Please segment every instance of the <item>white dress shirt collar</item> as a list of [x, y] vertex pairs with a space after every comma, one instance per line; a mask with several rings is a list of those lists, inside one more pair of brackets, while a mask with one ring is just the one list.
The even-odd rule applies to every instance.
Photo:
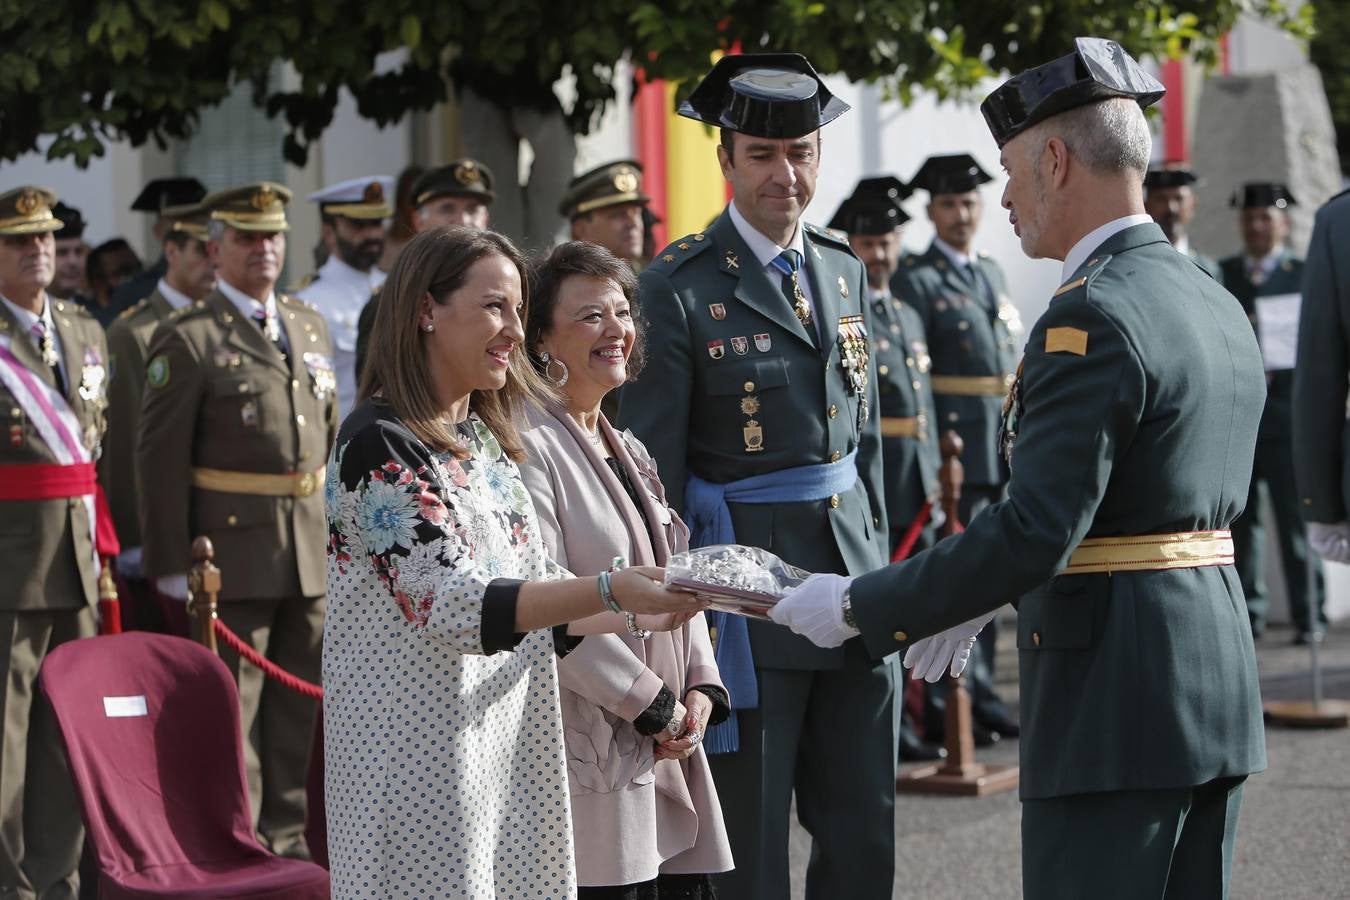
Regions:
[[169, 304], [175, 310], [184, 308], [192, 303], [192, 299], [171, 286], [167, 282], [163, 277], [158, 282], [157, 289], [159, 292]]
[[1080, 239], [1071, 249], [1065, 257], [1062, 272], [1062, 281], [1067, 281], [1072, 275], [1102, 244], [1115, 235], [1133, 226], [1154, 222], [1149, 215], [1141, 213], [1122, 217], [1112, 220], [1098, 227]]
[[1190, 250], [1189, 239], [1187, 235], [1182, 235], [1173, 245], [1178, 252], [1184, 255], [1190, 255]]
[[1269, 276], [1278, 265], [1283, 255], [1283, 248], [1278, 248], [1259, 260], [1244, 254], [1244, 265], [1249, 276], [1259, 270], [1263, 279]]
[[44, 302], [41, 314], [36, 314], [27, 309], [16, 304], [0, 293], [0, 299], [16, 317], [22, 330], [31, 336], [33, 327], [40, 321], [44, 323], [51, 334], [55, 337], [56, 333], [52, 316], [50, 298], [44, 295]]
[[337, 281], [346, 286], [367, 290], [383, 282], [385, 274], [375, 266], [364, 272], [349, 265], [336, 254], [331, 254], [319, 271], [320, 279]]
[[934, 237], [933, 243], [946, 257], [953, 266], [960, 270], [973, 263], [974, 259], [972, 255], [964, 253], [958, 250], [938, 237]]
[[[803, 268], [806, 260], [803, 232], [799, 222], [792, 239], [786, 247], [781, 247], [772, 240], [760, 232], [743, 217], [733, 200], [729, 207], [730, 215], [733, 225], [763, 268], [769, 268], [773, 260], [786, 249], [795, 249], [801, 256]], [[806, 278], [800, 281], [805, 284]]]
[[232, 286], [222, 278], [217, 278], [217, 287], [220, 292], [235, 305], [244, 316], [252, 319], [256, 308], [261, 305], [265, 308], [269, 316], [277, 316], [277, 308], [275, 292], [270, 292], [264, 303], [260, 303], [252, 297]]

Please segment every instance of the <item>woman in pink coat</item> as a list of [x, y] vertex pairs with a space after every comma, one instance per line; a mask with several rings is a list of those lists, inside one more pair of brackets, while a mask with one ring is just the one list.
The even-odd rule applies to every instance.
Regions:
[[[625, 634], [592, 634], [558, 664], [580, 899], [704, 900], [715, 896], [707, 875], [731, 869], [732, 860], [717, 796], [701, 741], [706, 729], [728, 715], [727, 695], [718, 674], [705, 620], [700, 612], [678, 630], [646, 634], [634, 624]], [[521, 471], [537, 513], [541, 537], [551, 558], [580, 577], [607, 570], [618, 556], [633, 565], [663, 565], [669, 554], [686, 549], [688, 529], [669, 508], [652, 459], [631, 433], [615, 431], [600, 410], [601, 400], [633, 374], [641, 354], [635, 307], [636, 281], [628, 265], [597, 245], [572, 241], [559, 246], [532, 272], [527, 342], [532, 358], [563, 399], [563, 404], [531, 410], [522, 434], [528, 454]]]

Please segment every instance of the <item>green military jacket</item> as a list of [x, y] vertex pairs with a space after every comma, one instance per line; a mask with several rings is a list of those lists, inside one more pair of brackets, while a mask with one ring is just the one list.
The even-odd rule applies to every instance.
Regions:
[[[1304, 263], [1286, 251], [1272, 272], [1260, 286], [1253, 284], [1248, 275], [1244, 257], [1240, 255], [1226, 258], [1220, 262], [1223, 284], [1239, 301], [1259, 336], [1257, 313], [1257, 298], [1301, 293]], [[1262, 414], [1260, 437], [1287, 440], [1292, 428], [1292, 399], [1294, 374], [1292, 370], [1269, 372], [1266, 407]]]
[[1030, 333], [1009, 423], [1012, 435], [1008, 498], [983, 510], [962, 533], [909, 560], [854, 580], [851, 605], [869, 650], [875, 657], [1017, 600], [1022, 714], [1022, 796], [1037, 799], [1088, 792], [1174, 788], [1257, 771], [1265, 766], [1262, 714], [1251, 632], [1238, 575], [1233, 566], [1057, 576], [1081, 539], [1227, 529], [1245, 506], [1266, 379], [1252, 330], [1230, 295], [1169, 245], [1160, 228], [1151, 223], [1132, 226], [1107, 239], [1059, 291]]
[[[97, 569], [87, 507], [79, 497], [0, 503], [0, 568], [6, 573], [0, 580], [0, 610], [15, 611], [78, 609], [97, 602]], [[49, 298], [66, 380], [65, 397], [82, 430], [74, 438], [81, 441], [93, 459], [98, 460], [105, 426], [107, 345], [100, 324], [78, 304]], [[5, 440], [0, 441], [0, 466], [54, 464], [60, 461], [41, 435], [25, 407], [17, 401], [4, 382], [0, 382], [0, 404], [6, 426]], [[0, 303], [0, 343], [40, 382], [52, 388], [57, 383], [36, 345], [6, 305]]]
[[1350, 270], [1343, 255], [1350, 246], [1350, 190], [1331, 198], [1316, 214], [1303, 280], [1297, 363], [1294, 377], [1292, 426], [1295, 474], [1304, 517], [1310, 522], [1339, 523], [1350, 517], [1350, 443], [1347, 439], [1347, 374], [1350, 370]]
[[1213, 258], [1197, 251], [1192, 247], [1188, 247], [1186, 255], [1191, 259], [1213, 278], [1221, 284], [1224, 284], [1224, 274], [1220, 267], [1219, 263]]
[[[907, 257], [891, 280], [892, 293], [918, 312], [923, 322], [932, 359], [933, 387], [938, 433], [952, 428], [962, 437], [965, 482], [972, 485], [998, 485], [1006, 481], [1006, 472], [995, 447], [1003, 397], [1017, 362], [1017, 346], [1022, 328], [1018, 313], [1008, 298], [1005, 276], [998, 264], [981, 252], [974, 263], [988, 283], [993, 299], [965, 274], [958, 272], [935, 243], [923, 255]], [[945, 389], [943, 376], [992, 378], [987, 394], [975, 396]], [[993, 383], [1003, 378], [1001, 388]]]
[[[640, 311], [646, 322], [648, 358], [645, 370], [623, 390], [619, 415], [655, 457], [672, 507], [683, 512], [686, 481], [689, 473], [721, 485], [764, 473], [839, 460], [856, 450], [858, 478], [852, 490], [819, 501], [729, 505], [738, 543], [766, 548], [790, 563], [814, 572], [863, 572], [881, 564], [887, 541], [875, 360], [868, 360], [867, 414], [860, 428], [859, 396], [851, 389], [840, 352], [841, 318], [860, 315], [870, 335], [874, 335], [864, 269], [841, 236], [805, 225], [805, 273], [810, 282], [822, 334], [819, 350], [795, 315], [780, 286], [771, 281], [725, 211], [706, 232], [682, 237], [659, 254], [639, 278]], [[751, 620], [749, 629], [756, 667], [820, 670], [844, 665], [844, 649], [822, 649], [776, 625]]]
[[175, 310], [157, 289], [150, 296], [123, 312], [107, 330], [109, 353], [108, 424], [98, 473], [123, 550], [141, 546], [139, 515], [140, 486], [135, 465], [136, 447], [144, 387], [148, 345], [155, 328]]
[[[933, 418], [934, 402], [930, 381], [931, 362], [922, 320], [914, 310], [894, 296], [872, 297], [871, 308], [875, 332], [873, 351], [876, 360], [881, 422], [886, 511], [889, 524], [888, 559], [928, 499], [936, 500], [939, 494], [938, 471], [941, 460]], [[914, 434], [896, 434], [914, 429]]]
[[189, 567], [191, 540], [203, 533], [212, 539], [222, 576], [221, 600], [322, 596], [325, 591], [327, 530], [321, 476], [305, 480], [309, 491], [300, 496], [270, 496], [195, 487], [191, 479], [195, 468], [277, 476], [321, 472], [338, 427], [331, 350], [325, 319], [311, 306], [278, 294], [278, 311], [290, 350], [286, 362], [258, 327], [217, 290], [203, 300], [174, 313], [155, 330], [150, 342], [136, 466], [141, 484], [142, 570], [154, 577], [181, 574]]

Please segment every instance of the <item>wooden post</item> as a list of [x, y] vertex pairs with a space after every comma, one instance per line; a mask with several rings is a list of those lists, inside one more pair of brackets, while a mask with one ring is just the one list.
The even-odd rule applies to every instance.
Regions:
[[189, 593], [188, 614], [195, 619], [197, 640], [213, 653], [219, 654], [214, 624], [217, 617], [217, 604], [221, 583], [221, 572], [213, 563], [214, 551], [212, 543], [207, 536], [198, 536], [192, 544], [193, 561], [188, 576]]
[[[943, 762], [918, 767], [897, 777], [897, 791], [903, 793], [921, 793], [978, 796], [1014, 789], [1019, 782], [1019, 769], [1014, 766], [993, 766], [975, 763], [971, 700], [961, 678], [947, 675], [949, 689], [945, 713], [945, 746], [948, 756]], [[956, 432], [949, 430], [941, 437], [942, 464], [939, 474], [942, 508], [946, 516], [943, 537], [959, 533], [959, 505], [964, 474], [960, 456], [963, 451], [963, 441]]]

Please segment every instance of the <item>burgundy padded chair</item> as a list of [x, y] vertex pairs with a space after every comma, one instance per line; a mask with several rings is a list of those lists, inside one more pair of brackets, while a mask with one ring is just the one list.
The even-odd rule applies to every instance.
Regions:
[[156, 898], [268, 898], [291, 900], [328, 900], [329, 874], [312, 863], [276, 857], [260, 846], [253, 831], [244, 770], [237, 690], [226, 666], [204, 647], [183, 638], [140, 632], [70, 641], [47, 654], [40, 682], [55, 711], [89, 837], [98, 857], [100, 900]]

